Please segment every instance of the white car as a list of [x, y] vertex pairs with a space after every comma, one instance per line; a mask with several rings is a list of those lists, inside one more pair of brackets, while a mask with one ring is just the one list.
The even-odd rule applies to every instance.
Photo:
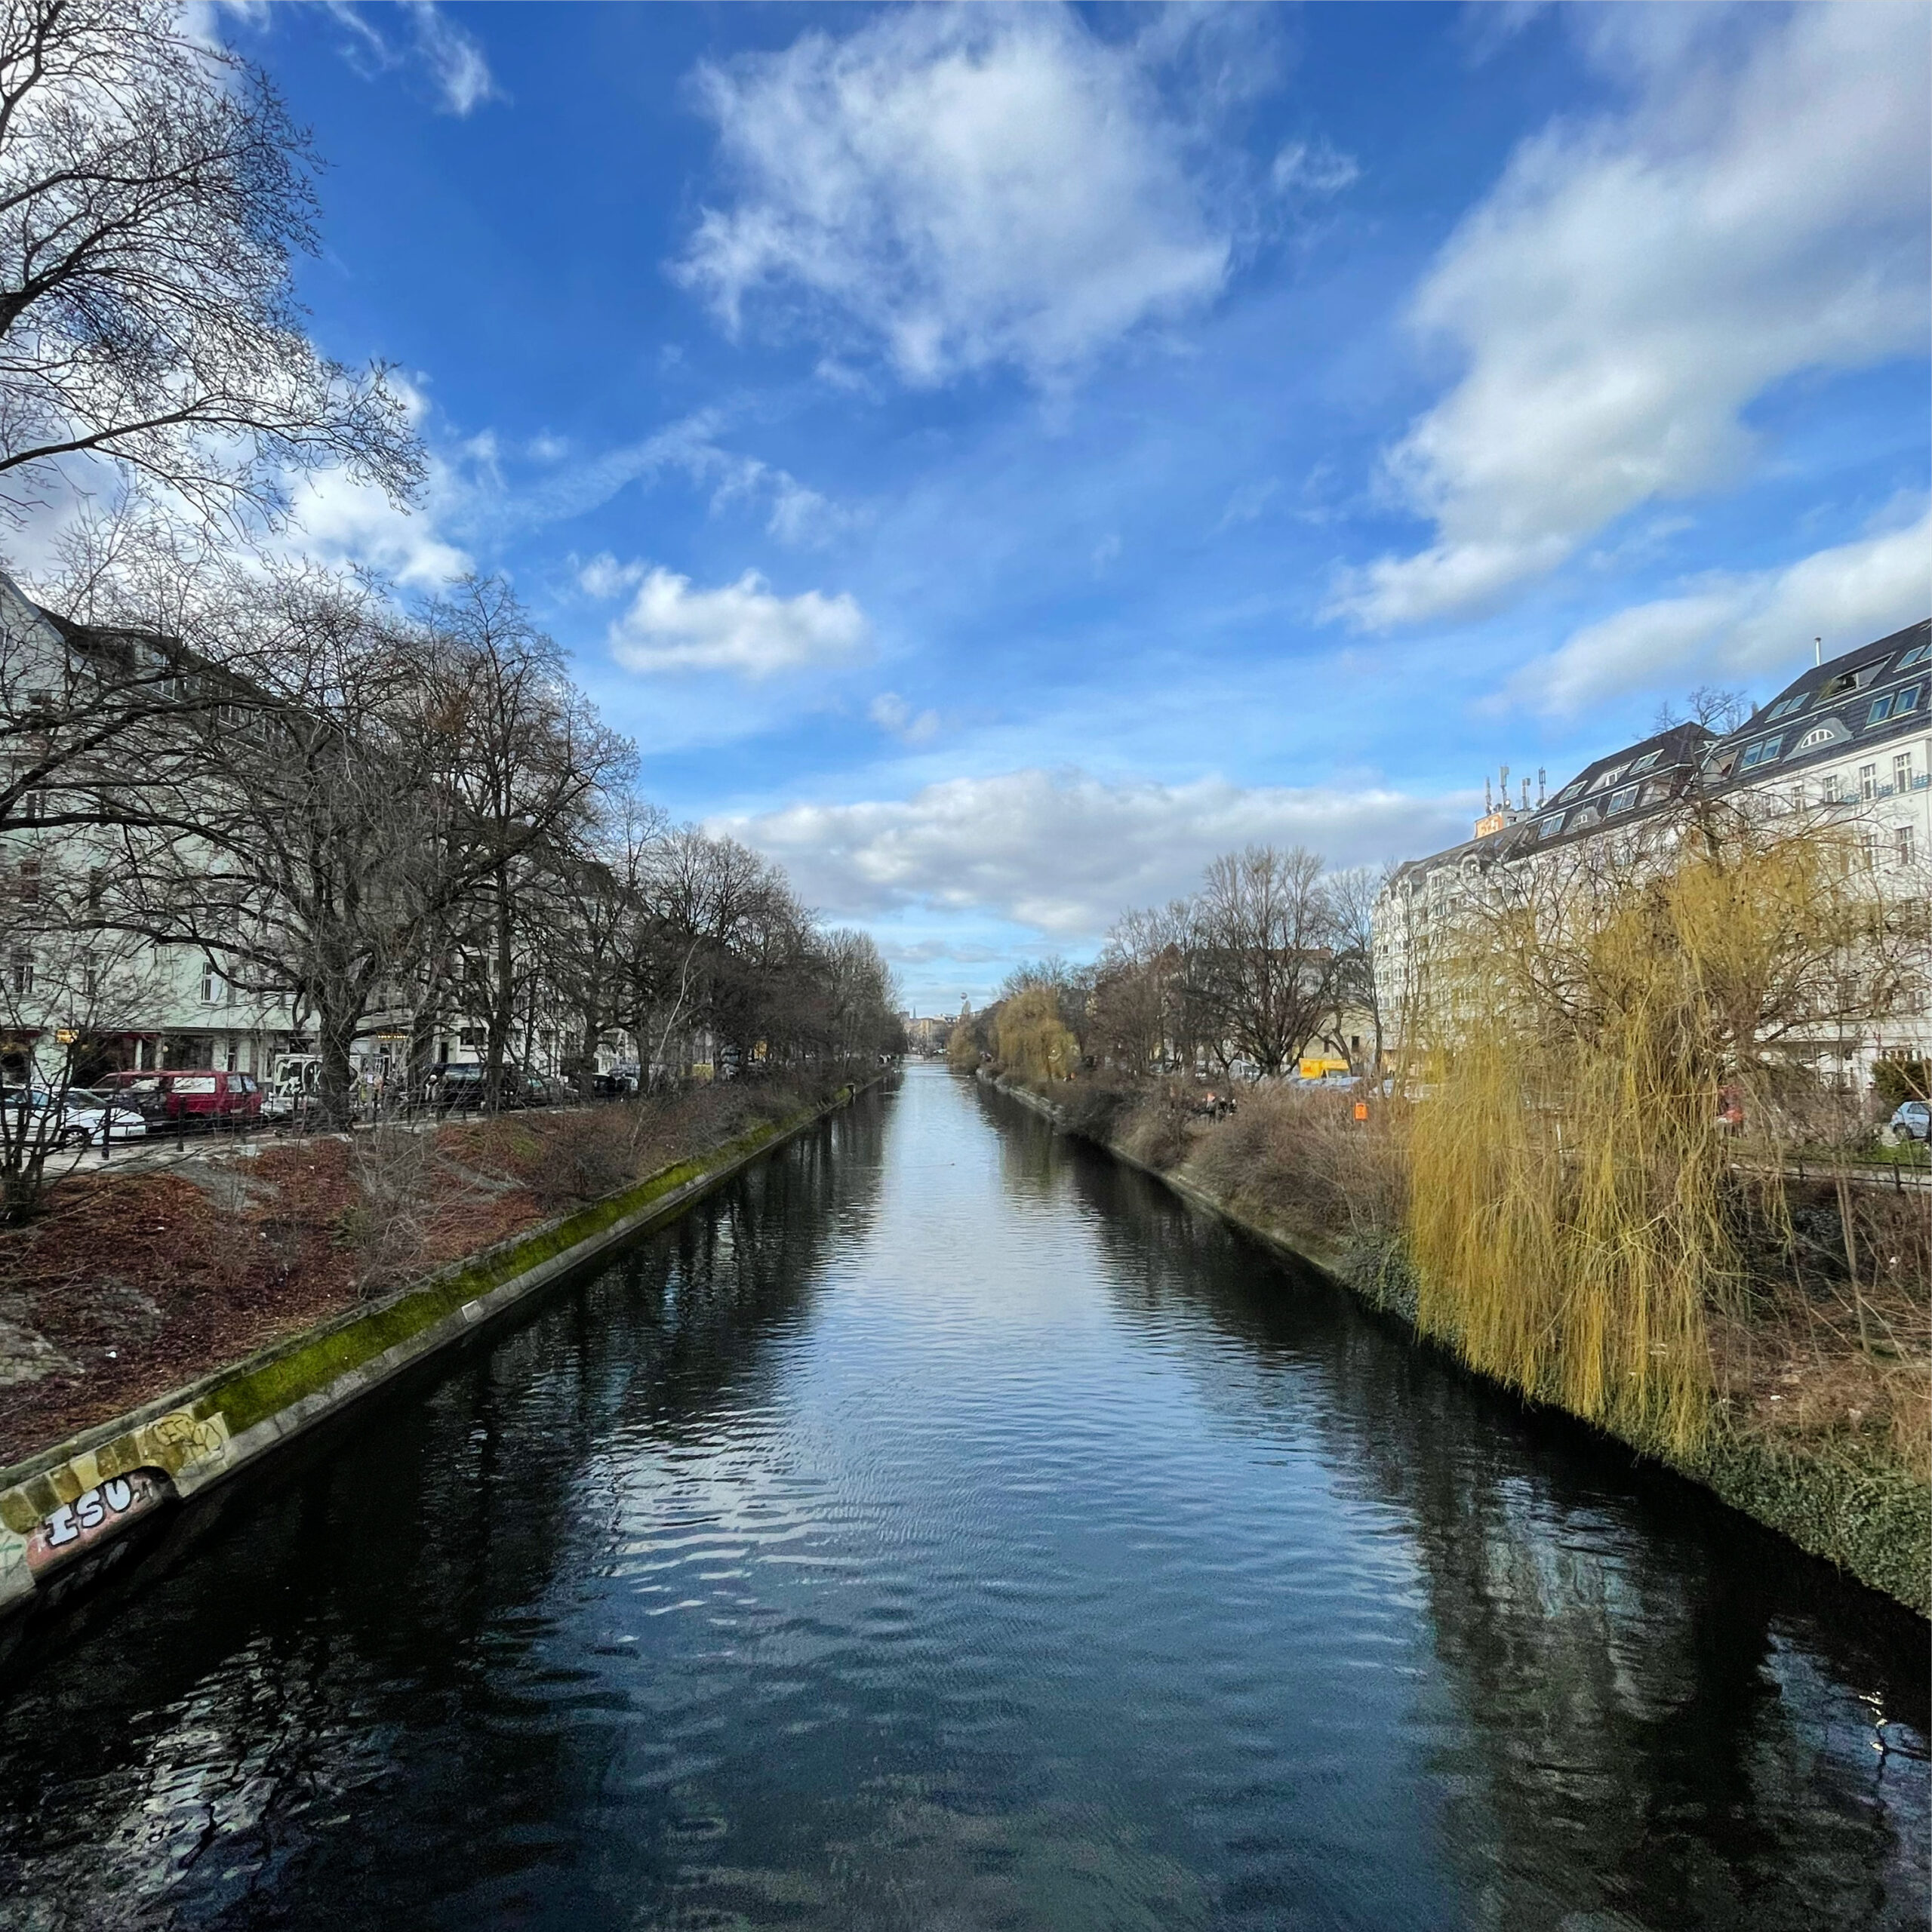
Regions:
[[[111, 1134], [111, 1143], [144, 1138], [148, 1128], [140, 1112], [124, 1099], [87, 1088], [75, 1088], [59, 1096], [46, 1089], [26, 1090], [25, 1106], [36, 1134], [42, 1131], [40, 1123], [51, 1115], [55, 1122], [51, 1137], [54, 1145], [63, 1147], [98, 1146], [104, 1134]], [[0, 1104], [16, 1115], [23, 1105], [23, 1090], [12, 1090], [0, 1097]]]
[[1897, 1108], [1889, 1124], [1894, 1139], [1901, 1143], [1914, 1140], [1932, 1143], [1932, 1104], [1924, 1101], [1907, 1100]]

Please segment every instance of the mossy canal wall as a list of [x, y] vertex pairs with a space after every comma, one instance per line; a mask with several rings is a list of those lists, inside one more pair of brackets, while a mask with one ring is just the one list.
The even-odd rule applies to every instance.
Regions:
[[734, 1140], [480, 1251], [386, 1297], [358, 1306], [0, 1471], [0, 1617], [26, 1608], [99, 1564], [140, 1522], [254, 1465], [361, 1397], [627, 1242], [675, 1219], [709, 1192], [849, 1103], [863, 1087], [848, 1087], [829, 1105], [757, 1127]]
[[[1744, 1434], [1719, 1423], [1696, 1455], [1676, 1458], [1611, 1430], [1607, 1432], [1646, 1460], [1660, 1463], [1749, 1517], [1924, 1616], [1932, 1616], [1932, 1490], [1896, 1467], [1838, 1454], [1813, 1454]], [[1401, 1251], [1371, 1254], [1341, 1238], [1331, 1238], [1259, 1222], [1180, 1174], [1152, 1168], [1103, 1139], [1079, 1136], [1274, 1251], [1337, 1283], [1378, 1312], [1401, 1321], [1418, 1343], [1427, 1340], [1415, 1326], [1414, 1282]], [[1066, 1131], [1074, 1131], [1052, 1101], [1023, 1086], [999, 1078], [987, 1082]], [[1583, 1426], [1601, 1430], [1600, 1423], [1576, 1417]]]

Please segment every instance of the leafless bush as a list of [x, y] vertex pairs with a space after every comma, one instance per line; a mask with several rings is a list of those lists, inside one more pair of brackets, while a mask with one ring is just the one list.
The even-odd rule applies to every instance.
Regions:
[[1394, 1122], [1383, 1108], [1367, 1123], [1354, 1119], [1352, 1096], [1342, 1092], [1300, 1093], [1263, 1086], [1244, 1095], [1234, 1115], [1198, 1135], [1190, 1161], [1191, 1171], [1209, 1190], [1221, 1198], [1251, 1205], [1274, 1220], [1379, 1238], [1399, 1227], [1407, 1205], [1406, 1174]]
[[532, 1192], [543, 1211], [552, 1214], [618, 1191], [638, 1176], [640, 1155], [648, 1158], [654, 1109], [631, 1106], [572, 1110], [550, 1118], [543, 1126], [544, 1155], [531, 1183]]
[[430, 1207], [432, 1137], [395, 1124], [382, 1124], [355, 1137], [350, 1157], [350, 1174], [355, 1198], [344, 1217], [343, 1233], [359, 1257], [358, 1286], [365, 1296], [377, 1295], [398, 1284], [414, 1272], [425, 1245]]
[[1189, 1128], [1195, 1118], [1195, 1097], [1186, 1085], [1178, 1082], [1163, 1082], [1150, 1090], [1121, 1127], [1118, 1143], [1130, 1156], [1163, 1172], [1179, 1166], [1187, 1157], [1190, 1146]]

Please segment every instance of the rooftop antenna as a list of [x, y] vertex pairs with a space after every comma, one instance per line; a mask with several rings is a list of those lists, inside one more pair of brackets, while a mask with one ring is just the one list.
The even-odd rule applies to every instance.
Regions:
[[1491, 780], [1486, 774], [1485, 780], [1485, 815], [1491, 814], [1494, 809]]
[[1526, 777], [1521, 780], [1521, 810], [1526, 814], [1529, 809], [1529, 780]]
[[1544, 803], [1546, 783], [1546, 774], [1545, 768], [1539, 768], [1537, 776], [1538, 802], [1540, 807]]

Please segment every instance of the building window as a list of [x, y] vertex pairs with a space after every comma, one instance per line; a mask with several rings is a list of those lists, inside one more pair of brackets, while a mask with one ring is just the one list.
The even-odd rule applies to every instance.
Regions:
[[199, 998], [202, 1005], [211, 1007], [220, 1004], [223, 989], [221, 977], [212, 964], [205, 962], [202, 976]]
[[23, 859], [19, 867], [18, 896], [22, 903], [36, 903], [41, 897], [42, 860], [37, 854]]
[[1909, 824], [1900, 824], [1894, 828], [1894, 838], [1895, 857], [1901, 866], [1909, 866], [1914, 863], [1915, 846], [1913, 827]]
[[27, 948], [15, 948], [9, 955], [8, 978], [11, 992], [16, 997], [30, 995], [33, 991], [35, 981], [35, 963], [33, 952]]
[[1605, 809], [1607, 814], [1614, 814], [1630, 810], [1635, 802], [1638, 789], [1635, 786], [1626, 786], [1614, 792], [1608, 800]]
[[1656, 766], [1662, 755], [1660, 751], [1654, 749], [1635, 760], [1628, 768], [1628, 776], [1635, 777], [1648, 771]]
[[100, 909], [104, 894], [105, 872], [103, 868], [97, 866], [89, 868], [87, 884], [87, 905], [90, 912], [97, 912]]
[[99, 992], [99, 970], [97, 956], [91, 952], [82, 954], [80, 960], [82, 995], [89, 1001], [97, 997]]
[[1767, 714], [1767, 721], [1776, 721], [1787, 716], [1795, 715], [1808, 702], [1810, 694], [1805, 692], [1786, 699], [1773, 706]]
[[1741, 769], [1749, 770], [1774, 760], [1778, 755], [1782, 742], [1781, 734], [1758, 742], [1746, 748], [1743, 756]]
[[1900, 659], [1898, 669], [1902, 671], [1924, 661], [1932, 655], [1932, 642], [1918, 645], [1907, 651]]
[[1858, 770], [1859, 798], [1864, 802], [1870, 802], [1877, 796], [1878, 784], [1878, 767], [1875, 762], [1861, 765]]

